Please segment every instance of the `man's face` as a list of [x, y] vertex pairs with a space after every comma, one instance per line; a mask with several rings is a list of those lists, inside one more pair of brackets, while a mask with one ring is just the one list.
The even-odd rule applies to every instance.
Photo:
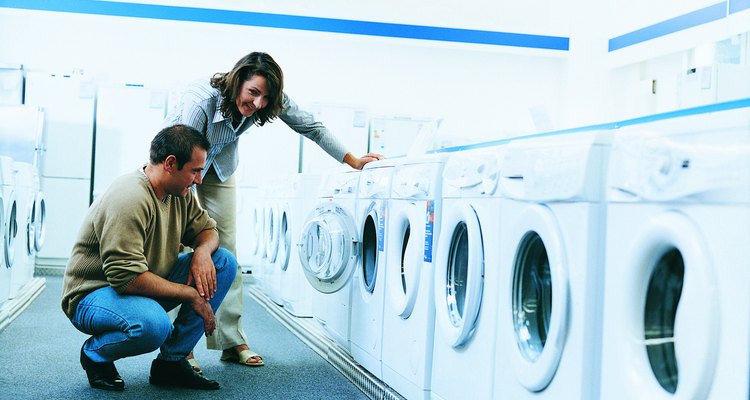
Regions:
[[202, 178], [201, 174], [205, 166], [207, 154], [205, 150], [198, 147], [194, 147], [192, 153], [191, 159], [179, 170], [176, 169], [176, 165], [171, 175], [172, 179], [169, 185], [170, 189], [167, 193], [176, 196], [185, 197], [193, 185], [198, 185], [202, 183]]

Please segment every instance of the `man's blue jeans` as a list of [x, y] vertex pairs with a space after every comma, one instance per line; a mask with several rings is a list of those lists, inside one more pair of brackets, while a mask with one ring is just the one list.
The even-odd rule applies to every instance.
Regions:
[[[106, 362], [150, 352], [160, 348], [160, 358], [170, 361], [177, 361], [186, 357], [193, 349], [204, 333], [203, 319], [197, 315], [189, 304], [183, 304], [173, 325], [167, 312], [181, 304], [173, 301], [159, 301], [143, 296], [118, 294], [109, 285], [92, 292], [81, 300], [71, 321], [76, 328], [84, 333], [92, 335], [84, 344], [83, 349], [86, 355], [95, 362]], [[217, 290], [209, 303], [215, 314], [234, 279], [237, 269], [237, 261], [231, 253], [224, 248], [220, 248], [211, 256], [216, 268]], [[180, 255], [173, 271], [167, 279], [172, 282], [186, 284], [193, 253]]]

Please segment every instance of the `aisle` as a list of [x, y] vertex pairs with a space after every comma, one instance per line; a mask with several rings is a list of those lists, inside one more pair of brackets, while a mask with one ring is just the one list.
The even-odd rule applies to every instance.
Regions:
[[263, 355], [267, 366], [252, 368], [219, 361], [220, 352], [205, 350], [205, 338], [197, 345], [195, 353], [207, 377], [218, 380], [222, 386], [221, 391], [209, 393], [198, 391], [155, 387], [148, 383], [148, 370], [156, 352], [117, 361], [117, 367], [126, 382], [126, 390], [120, 393], [106, 392], [90, 388], [78, 361], [80, 346], [87, 336], [74, 329], [60, 309], [61, 277], [47, 277], [47, 287], [28, 309], [0, 333], [0, 398], [27, 399], [52, 398], [56, 399], [117, 398], [159, 399], [177, 396], [188, 399], [205, 397], [256, 399], [366, 399], [368, 398], [332, 366], [303, 343], [245, 293], [244, 325], [252, 348]]

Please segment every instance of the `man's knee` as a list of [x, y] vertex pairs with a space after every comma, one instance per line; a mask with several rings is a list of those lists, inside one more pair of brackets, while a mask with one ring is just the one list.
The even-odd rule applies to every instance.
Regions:
[[128, 332], [130, 340], [137, 343], [137, 346], [145, 352], [149, 352], [158, 349], [170, 336], [173, 329], [173, 325], [168, 314], [165, 312], [160, 313], [149, 313], [142, 316], [138, 324], [134, 324]]
[[212, 260], [217, 270], [217, 278], [220, 273], [224, 279], [233, 279], [237, 271], [238, 263], [236, 259], [232, 253], [225, 248], [221, 247], [214, 252], [212, 256]]

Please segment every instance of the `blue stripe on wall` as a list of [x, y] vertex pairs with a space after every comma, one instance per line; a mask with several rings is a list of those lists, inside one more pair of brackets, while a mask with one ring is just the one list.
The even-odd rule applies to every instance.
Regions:
[[251, 12], [184, 7], [87, 0], [68, 0], [64, 1], [44, 0], [0, 0], [0, 8], [8, 8], [141, 18], [226, 24], [351, 34], [479, 44], [568, 51], [570, 38], [564, 37], [490, 31], [424, 26], [287, 15]]
[[738, 12], [743, 10], [750, 9], [750, 0], [729, 0], [729, 4], [728, 13], [731, 14]]
[[623, 35], [613, 38], [609, 40], [609, 50], [610, 52], [676, 32], [726, 17], [727, 11], [727, 1], [723, 2], [658, 23]]

